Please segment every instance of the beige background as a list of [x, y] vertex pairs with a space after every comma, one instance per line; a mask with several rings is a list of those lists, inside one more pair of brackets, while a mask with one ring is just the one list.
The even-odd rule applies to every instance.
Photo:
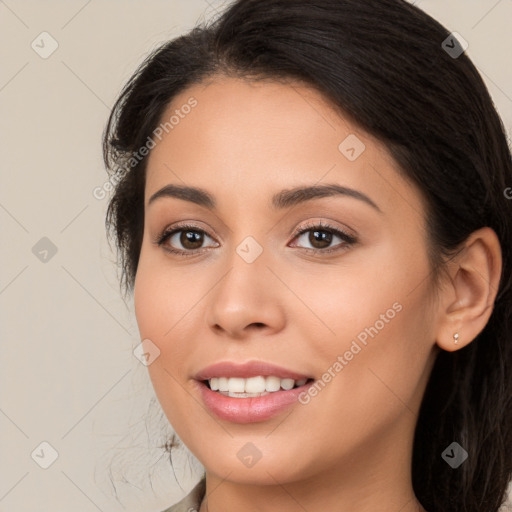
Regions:
[[[101, 136], [111, 104], [135, 68], [156, 45], [191, 28], [198, 21], [211, 16], [224, 2], [209, 0], [153, 0], [149, 1], [93, 0], [68, 1], [0, 0], [0, 117], [1, 159], [0, 220], [2, 227], [0, 290], [2, 353], [0, 361], [0, 426], [1, 432], [0, 511], [32, 512], [41, 511], [159, 511], [181, 498], [195, 482], [201, 469], [196, 460], [181, 456], [173, 460], [179, 483], [174, 479], [169, 462], [157, 446], [169, 429], [155, 400], [145, 368], [131, 353], [139, 341], [131, 303], [123, 304], [119, 291], [113, 256], [105, 239], [103, 224], [107, 200], [94, 198], [93, 190], [107, 183], [101, 155]], [[510, 135], [512, 131], [511, 0], [417, 0], [418, 5], [469, 42], [468, 53], [482, 73]], [[31, 47], [32, 41], [40, 53], [51, 49], [52, 39], [39, 34], [47, 31], [59, 46], [46, 60]], [[52, 448], [59, 456], [46, 470], [39, 465], [51, 462]], [[49, 252], [44, 236], [49, 239], [58, 252]]]

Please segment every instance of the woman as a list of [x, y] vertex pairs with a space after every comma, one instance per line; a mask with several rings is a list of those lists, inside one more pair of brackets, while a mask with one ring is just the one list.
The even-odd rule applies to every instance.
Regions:
[[211, 26], [199, 27], [155, 50], [126, 85], [111, 114], [104, 141], [106, 165], [117, 181], [106, 219], [121, 254], [122, 282], [134, 295], [135, 311], [150, 376], [161, 406], [178, 437], [204, 465], [205, 475], [190, 494], [167, 511], [302, 510], [495, 512], [504, 501], [512, 472], [511, 369], [512, 161], [503, 127], [480, 77], [455, 36], [416, 7], [401, 0], [237, 0]]

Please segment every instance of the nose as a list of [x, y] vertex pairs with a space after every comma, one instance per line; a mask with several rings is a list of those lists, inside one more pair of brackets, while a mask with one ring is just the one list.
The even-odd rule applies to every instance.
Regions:
[[284, 328], [285, 323], [284, 300], [282, 296], [285, 291], [283, 286], [267, 266], [267, 261], [263, 254], [250, 264], [236, 254], [228, 262], [229, 267], [208, 296], [208, 305], [206, 313], [208, 325], [218, 334], [237, 339], [244, 339], [255, 333], [266, 335], [278, 332]]

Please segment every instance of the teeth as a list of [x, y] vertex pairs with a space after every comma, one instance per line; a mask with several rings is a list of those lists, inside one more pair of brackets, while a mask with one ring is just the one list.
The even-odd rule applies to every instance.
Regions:
[[225, 377], [216, 377], [209, 379], [209, 385], [212, 390], [221, 392], [226, 395], [231, 396], [260, 396], [269, 392], [275, 392], [281, 389], [286, 390], [290, 390], [297, 386], [303, 386], [307, 381], [307, 379], [301, 379], [297, 381], [289, 378], [281, 379], [275, 376], [256, 376], [245, 379], [234, 377], [229, 378]]
[[230, 392], [241, 393], [245, 392], [245, 379], [241, 378], [235, 378], [233, 377], [228, 379], [228, 391]]
[[223, 377], [222, 378], [218, 378], [218, 387], [219, 391], [228, 391], [228, 379]]
[[293, 388], [295, 383], [296, 382], [292, 379], [282, 379], [281, 382], [281, 387], [285, 390], [289, 390]]
[[[261, 393], [266, 391], [266, 379], [260, 375], [256, 377], [252, 377], [247, 379], [239, 379], [244, 381], [244, 387], [243, 391], [247, 393]], [[230, 390], [231, 392], [231, 387]]]
[[269, 376], [265, 378], [265, 390], [269, 392], [274, 392], [279, 390], [281, 386], [281, 379], [277, 377], [271, 376]]

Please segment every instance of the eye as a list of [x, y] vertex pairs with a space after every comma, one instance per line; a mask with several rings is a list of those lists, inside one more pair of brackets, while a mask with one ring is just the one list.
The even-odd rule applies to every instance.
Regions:
[[[183, 225], [173, 228], [164, 230], [153, 242], [159, 246], [163, 246], [166, 251], [183, 255], [191, 255], [204, 248], [203, 245], [206, 239], [213, 240], [205, 231], [193, 225]], [[210, 247], [217, 247], [218, 245], [210, 245]]]
[[[305, 226], [296, 234], [294, 238], [310, 245], [302, 248], [312, 251], [327, 253], [343, 249], [355, 243], [356, 239], [352, 236], [344, 232], [339, 229], [324, 223], [320, 222]], [[336, 241], [337, 238], [340, 241], [332, 247], [331, 244]]]
[[[162, 233], [159, 234], [153, 242], [154, 243], [168, 252], [182, 256], [192, 256], [200, 252], [208, 247], [218, 247], [219, 245], [202, 229], [197, 226], [191, 224], [187, 224], [165, 229]], [[307, 225], [295, 233], [293, 239], [311, 245], [304, 247], [295, 243], [291, 247], [298, 247], [308, 251], [319, 253], [328, 253], [338, 251], [356, 243], [356, 238], [335, 227], [320, 221]], [[214, 242], [208, 246], [204, 246], [206, 238]], [[333, 247], [332, 245], [338, 238], [338, 242]]]

